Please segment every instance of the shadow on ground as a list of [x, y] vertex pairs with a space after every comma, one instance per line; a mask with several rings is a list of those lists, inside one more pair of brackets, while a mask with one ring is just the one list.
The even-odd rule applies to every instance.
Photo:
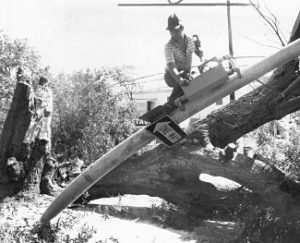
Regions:
[[72, 208], [75, 210], [90, 212], [101, 214], [102, 216], [107, 218], [112, 217], [129, 220], [138, 223], [149, 224], [180, 234], [180, 239], [184, 242], [198, 243], [207, 242], [222, 243], [235, 241], [242, 233], [244, 229], [244, 224], [237, 221], [229, 221], [222, 219], [208, 219], [202, 218], [195, 214], [194, 216], [190, 214], [164, 202], [158, 205], [148, 205], [144, 206], [124, 205], [124, 202], [120, 203], [117, 203], [118, 198], [115, 198], [115, 204], [92, 203], [82, 206], [76, 206]]

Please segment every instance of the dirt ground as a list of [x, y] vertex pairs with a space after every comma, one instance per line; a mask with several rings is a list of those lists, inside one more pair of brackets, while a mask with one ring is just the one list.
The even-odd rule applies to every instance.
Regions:
[[[239, 222], [234, 222], [215, 219], [217, 218], [202, 220], [191, 228], [181, 227], [170, 227], [164, 222], [164, 217], [170, 216], [168, 211], [162, 211], [160, 206], [165, 204], [161, 199], [145, 196], [136, 196], [130, 195], [107, 199], [93, 201], [83, 207], [75, 207], [66, 209], [51, 221], [51, 230], [44, 234], [50, 233], [53, 236], [45, 236], [44, 240], [39, 239], [40, 233], [37, 229], [38, 221], [42, 214], [54, 198], [46, 195], [25, 195], [12, 198], [5, 198], [0, 205], [0, 227], [2, 234], [0, 237], [0, 242], [67, 242], [128, 243], [178, 243], [182, 242], [187, 243], [218, 242], [232, 242], [243, 230], [243, 224]], [[171, 220], [176, 220], [181, 221], [180, 217], [175, 217]], [[180, 222], [172, 222], [176, 225], [180, 225]]]

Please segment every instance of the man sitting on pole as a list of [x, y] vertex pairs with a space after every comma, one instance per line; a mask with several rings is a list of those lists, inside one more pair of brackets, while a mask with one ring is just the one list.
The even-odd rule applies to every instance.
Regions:
[[180, 20], [176, 14], [173, 14], [168, 17], [168, 25], [166, 29], [170, 32], [171, 37], [165, 46], [165, 53], [166, 65], [164, 79], [167, 85], [173, 88], [171, 95], [170, 95], [167, 109], [171, 109], [175, 107], [181, 107], [181, 104], [175, 104], [176, 99], [184, 94], [181, 86], [188, 85], [190, 80], [189, 75], [191, 70], [192, 62], [192, 54], [194, 53], [201, 59], [204, 53], [199, 49], [200, 43], [197, 36], [196, 41], [184, 34], [184, 27], [181, 23]]

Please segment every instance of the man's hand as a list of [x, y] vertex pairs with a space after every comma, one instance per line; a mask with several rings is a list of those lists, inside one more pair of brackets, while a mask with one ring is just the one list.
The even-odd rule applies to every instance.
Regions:
[[184, 78], [180, 78], [180, 85], [183, 86], [188, 86], [190, 82], [188, 79]]

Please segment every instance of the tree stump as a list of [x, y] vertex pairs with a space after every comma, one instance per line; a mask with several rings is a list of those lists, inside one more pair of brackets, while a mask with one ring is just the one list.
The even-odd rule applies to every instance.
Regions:
[[33, 85], [28, 81], [18, 80], [11, 105], [4, 125], [0, 141], [0, 173], [1, 177], [0, 182], [2, 184], [8, 185], [9, 193], [16, 193], [22, 190], [28, 191], [29, 190], [38, 193], [44, 193], [51, 194], [54, 189], [52, 181], [49, 177], [54, 173], [53, 159], [51, 157], [51, 127], [50, 127], [52, 115], [52, 92], [50, 88], [46, 86], [47, 80], [41, 77], [38, 88], [34, 90]]

